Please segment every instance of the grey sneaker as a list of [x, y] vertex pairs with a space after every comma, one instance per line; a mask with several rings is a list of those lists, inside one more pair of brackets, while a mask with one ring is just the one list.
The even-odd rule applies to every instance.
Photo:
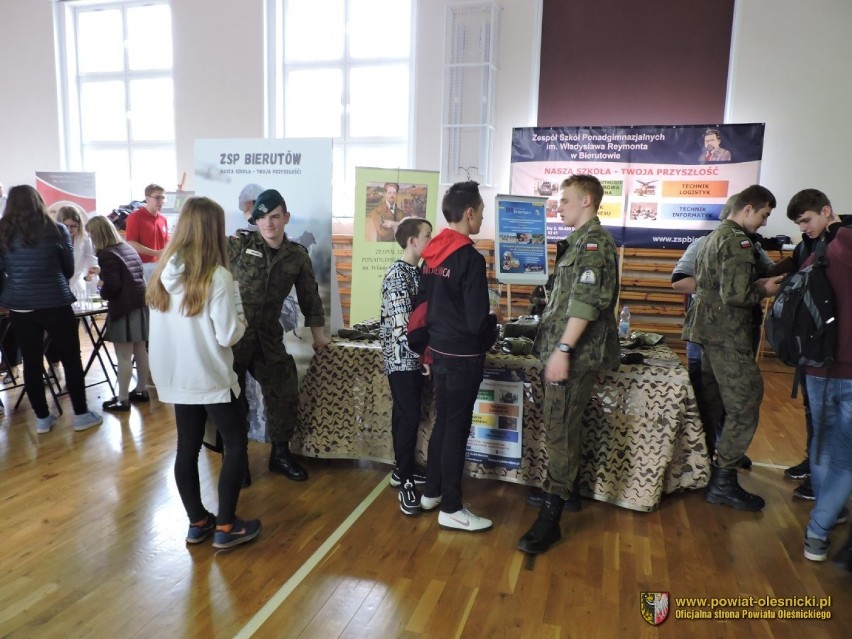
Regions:
[[804, 557], [812, 561], [819, 562], [825, 561], [827, 559], [830, 542], [828, 539], [821, 539], [814, 537], [810, 537], [806, 532], [804, 540]]
[[37, 418], [36, 431], [39, 434], [44, 434], [49, 433], [52, 428], [55, 424], [57, 420], [56, 416], [50, 413], [47, 417], [43, 418]]
[[86, 413], [74, 416], [74, 430], [78, 432], [86, 430], [99, 425], [102, 423], [103, 419], [101, 415], [93, 411], [89, 411]]

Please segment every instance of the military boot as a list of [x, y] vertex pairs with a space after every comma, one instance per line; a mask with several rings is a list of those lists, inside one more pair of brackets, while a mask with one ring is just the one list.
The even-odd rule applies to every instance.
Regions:
[[295, 481], [304, 481], [308, 479], [308, 474], [306, 470], [294, 460], [291, 454], [287, 443], [278, 443], [273, 441], [269, 461], [269, 470], [278, 473], [285, 475], [288, 479]]
[[764, 499], [757, 495], [748, 492], [739, 485], [737, 477], [737, 468], [725, 469], [713, 466], [711, 477], [705, 496], [705, 500], [711, 503], [728, 505], [736, 509], [754, 512], [763, 509], [765, 505]]
[[555, 543], [561, 539], [560, 519], [566, 501], [552, 493], [546, 493], [538, 517], [528, 531], [519, 539], [518, 549], [529, 554], [539, 554], [545, 552]]
[[[564, 505], [564, 510], [570, 512], [579, 512], [581, 509], [581, 503], [579, 491], [579, 475], [573, 485], [569, 496]], [[546, 494], [542, 489], [536, 488], [532, 488], [526, 498], [527, 504], [538, 508], [542, 506]]]

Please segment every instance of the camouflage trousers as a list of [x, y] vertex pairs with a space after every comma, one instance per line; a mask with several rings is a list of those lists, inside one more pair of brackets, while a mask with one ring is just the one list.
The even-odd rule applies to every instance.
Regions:
[[299, 394], [298, 383], [298, 375], [295, 361], [281, 344], [280, 352], [266, 353], [257, 342], [244, 344], [242, 340], [234, 348], [234, 369], [237, 374], [243, 399], [245, 398], [246, 372], [250, 373], [260, 384], [263, 396], [268, 438], [274, 443], [288, 443], [298, 423]]
[[752, 351], [742, 351], [719, 345], [705, 344], [702, 361], [702, 387], [700, 411], [703, 419], [715, 425], [724, 411], [725, 421], [716, 449], [715, 465], [721, 468], [737, 468], [742, 457], [746, 452], [755, 434], [759, 420], [759, 411], [763, 396], [763, 380]]
[[593, 392], [598, 372], [590, 371], [576, 373], [569, 371], [569, 380], [563, 385], [552, 385], [544, 382], [544, 393], [543, 416], [546, 436], [548, 459], [548, 467], [543, 490], [564, 499], [568, 499], [579, 471], [581, 438], [583, 425], [582, 416]]

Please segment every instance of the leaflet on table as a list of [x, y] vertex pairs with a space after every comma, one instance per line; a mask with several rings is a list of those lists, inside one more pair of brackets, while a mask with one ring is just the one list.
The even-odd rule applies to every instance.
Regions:
[[466, 449], [466, 461], [487, 464], [513, 469], [520, 468], [522, 456], [523, 396], [525, 374], [523, 369], [486, 368], [474, 407], [471, 432]]
[[612, 234], [618, 245], [651, 248], [683, 248], [695, 239], [712, 231], [719, 224], [718, 216], [727, 198], [758, 181], [763, 147], [764, 123], [715, 125], [562, 127], [527, 127], [513, 129], [511, 176], [511, 193], [546, 196], [547, 242], [554, 243], [569, 234], [557, 212], [561, 181], [576, 173], [597, 176], [604, 188], [604, 196], [599, 211], [599, 218]]
[[518, 195], [497, 195], [495, 208], [496, 214], [496, 271], [498, 282], [538, 285], [547, 282], [547, 253], [545, 211], [546, 198]]

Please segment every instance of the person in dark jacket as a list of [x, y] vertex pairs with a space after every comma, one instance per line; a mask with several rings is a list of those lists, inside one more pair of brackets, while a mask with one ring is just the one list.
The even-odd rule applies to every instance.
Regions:
[[475, 181], [452, 184], [443, 197], [442, 209], [449, 226], [433, 238], [421, 254], [425, 261], [419, 286], [427, 304], [426, 320], [433, 359], [432, 368], [437, 414], [428, 449], [426, 481], [421, 499], [421, 509], [430, 511], [440, 505], [439, 526], [446, 528], [473, 532], [490, 528], [491, 520], [475, 515], [463, 505], [461, 486], [467, 440], [471, 427], [473, 409], [484, 372], [485, 353], [495, 342], [498, 317], [490, 308], [485, 259], [475, 248], [469, 236], [478, 234], [482, 223], [484, 204]]
[[65, 226], [52, 220], [39, 193], [32, 186], [20, 185], [10, 189], [5, 213], [0, 222], [0, 268], [3, 278], [0, 306], [10, 309], [10, 316], [23, 358], [25, 389], [37, 419], [36, 429], [39, 434], [49, 433], [57, 418], [49, 412], [44, 390], [43, 353], [45, 332], [56, 347], [65, 372], [66, 383], [75, 413], [74, 430], [81, 431], [100, 425], [102, 416], [88, 410], [77, 323], [72, 306], [75, 300], [68, 283], [74, 272], [74, 258], [71, 237]]
[[[128, 412], [131, 402], [148, 402], [150, 398], [146, 388], [149, 370], [148, 352], [146, 346], [148, 339], [149, 313], [145, 300], [146, 288], [141, 260], [138, 253], [123, 241], [111, 221], [104, 216], [95, 216], [88, 222], [87, 227], [93, 243], [100, 269], [100, 296], [108, 302], [108, 319], [104, 338], [113, 343], [118, 363], [118, 395], [102, 404], [104, 410]], [[129, 391], [132, 369], [132, 359], [136, 360], [137, 382], [134, 391]]]
[[[841, 227], [850, 225], [849, 221], [843, 221], [833, 209], [829, 200], [824, 193], [816, 189], [804, 189], [793, 196], [788, 204], [787, 217], [799, 226], [802, 233], [802, 240], [795, 247], [793, 257], [795, 271], [799, 271], [813, 253], [819, 243], [827, 244], [832, 241]], [[816, 499], [811, 480], [810, 460], [808, 455], [811, 445], [813, 433], [813, 424], [807, 386], [803, 371], [797, 370], [803, 401], [806, 431], [806, 454], [803, 460], [797, 464], [786, 469], [783, 476], [787, 479], [804, 481], [792, 491], [794, 498], [812, 501]]]

